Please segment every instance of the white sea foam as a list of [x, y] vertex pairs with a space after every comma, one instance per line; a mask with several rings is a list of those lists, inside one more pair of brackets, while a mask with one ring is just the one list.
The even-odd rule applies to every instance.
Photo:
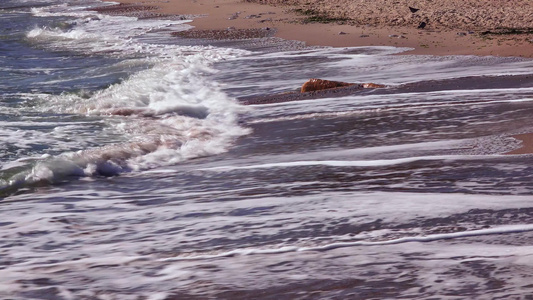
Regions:
[[337, 167], [372, 167], [387, 166], [411, 163], [421, 161], [427, 161], [438, 160], [443, 161], [466, 160], [483, 160], [500, 157], [495, 155], [478, 155], [474, 156], [462, 155], [445, 155], [441, 156], [410, 157], [404, 158], [385, 160], [348, 161], [295, 161], [264, 164], [241, 166], [223, 166], [204, 169], [202, 170], [223, 171], [255, 169], [276, 168], [286, 168], [306, 166], [314, 166], [319, 165]]
[[[313, 293], [322, 298], [313, 287], [315, 282], [349, 287], [353, 281], [358, 290], [376, 291], [386, 282], [407, 290], [396, 291], [397, 298], [413, 298], [428, 290], [421, 298], [446, 298], [457, 290], [483, 286], [491, 279], [504, 280], [504, 288], [486, 291], [506, 297], [515, 291], [529, 291], [532, 248], [529, 244], [533, 227], [527, 224], [531, 203], [527, 184], [520, 183], [527, 196], [516, 196], [501, 176], [485, 177], [484, 171], [494, 172], [507, 169], [517, 178], [529, 170], [526, 164], [505, 164], [503, 156], [424, 156], [425, 151], [460, 148], [465, 140], [419, 139], [410, 144], [388, 143], [308, 148], [309, 143], [282, 156], [266, 151], [233, 153], [223, 160], [199, 160], [160, 169], [149, 169], [199, 156], [218, 153], [230, 147], [234, 139], [248, 131], [237, 125], [237, 115], [245, 110], [208, 78], [216, 72], [211, 67], [212, 62], [234, 57], [242, 52], [212, 48], [175, 48], [160, 57], [157, 46], [141, 46], [141, 55], [149, 55], [144, 49], [153, 49], [157, 54], [141, 61], [149, 67], [102, 91], [82, 94], [41, 95], [32, 112], [63, 113], [76, 119], [83, 114], [102, 127], [87, 129], [90, 123], [69, 121], [44, 134], [21, 135], [8, 128], [6, 135], [18, 147], [29, 148], [32, 141], [58, 140], [57, 148], [80, 145], [81, 151], [64, 150], [62, 154], [27, 157], [5, 167], [18, 169], [31, 161], [31, 170], [11, 179], [22, 182], [54, 181], [63, 177], [105, 174], [140, 169], [147, 172], [132, 172], [117, 178], [86, 177], [80, 182], [50, 186], [27, 193], [16, 193], [2, 200], [0, 228], [0, 255], [5, 261], [0, 278], [0, 297], [19, 300], [43, 295], [63, 299], [135, 299], [194, 298], [220, 298], [229, 291], [256, 293], [293, 287], [298, 292], [303, 285], [302, 298]], [[380, 166], [392, 166], [434, 160], [442, 167], [400, 168], [400, 180], [385, 184], [402, 191], [418, 184], [427, 187], [413, 188], [414, 192], [383, 192], [381, 188], [365, 190], [366, 179], [342, 182], [314, 177], [283, 180], [277, 176], [291, 168], [328, 165], [341, 174], [343, 166], [367, 167], [370, 177], [387, 176], [394, 172], [375, 170]], [[439, 174], [465, 171], [448, 161], [465, 162], [489, 167], [466, 169], [466, 178], [456, 176], [445, 182], [468, 194], [456, 192], [427, 192], [433, 187], [446, 188]], [[504, 193], [480, 193], [475, 187], [498, 184]], [[259, 171], [253, 176], [216, 172], [237, 170], [242, 168]], [[394, 96], [368, 100], [383, 106], [394, 103]], [[431, 106], [423, 94], [412, 94], [405, 98]], [[528, 100], [527, 93], [522, 91], [510, 97], [510, 101]], [[493, 93], [504, 103], [508, 89]], [[58, 46], [72, 38], [53, 38]], [[457, 98], [474, 96], [475, 92], [456, 94]], [[256, 107], [260, 111], [283, 105]], [[55, 127], [51, 120], [40, 125]], [[489, 122], [481, 117], [471, 122]], [[134, 49], [121, 46], [119, 39], [117, 49]], [[258, 74], [280, 74], [267, 71]], [[467, 270], [471, 262], [478, 264]], [[335, 293], [331, 298], [343, 298]]]
[[142, 72], [123, 82], [100, 92], [87, 99], [73, 94], [56, 96], [50, 96], [42, 109], [75, 114], [85, 114], [102, 116], [113, 119], [109, 123], [115, 134], [122, 134], [128, 142], [63, 154], [52, 159], [37, 163], [30, 172], [13, 177], [10, 185], [37, 182], [45, 180], [51, 181], [68, 176], [77, 176], [99, 174], [115, 174], [129, 170], [137, 170], [172, 164], [195, 157], [217, 154], [226, 151], [236, 137], [248, 133], [249, 131], [237, 125], [237, 116], [244, 109], [225, 95], [215, 84], [205, 79], [206, 74], [213, 71], [206, 66], [210, 62], [201, 54], [197, 56], [189, 56], [170, 61], [166, 60], [153, 68]]
[[167, 56], [171, 56], [175, 53], [176, 47], [160, 45], [155, 46], [132, 40], [134, 38], [156, 29], [168, 28], [174, 31], [186, 30], [192, 28], [183, 21], [144, 20], [140, 21], [135, 18], [100, 15], [98, 17], [75, 25], [71, 29], [51, 28], [36, 28], [27, 33], [27, 38], [31, 41], [37, 43], [41, 46], [46, 46], [58, 50], [65, 50], [81, 52], [86, 54], [99, 53], [115, 54], [121, 56], [140, 54], [148, 55]]
[[[224, 93], [209, 77], [216, 71], [210, 67], [214, 62], [246, 54], [246, 51], [208, 47], [183, 47], [176, 45], [145, 43], [135, 38], [159, 29], [184, 30], [190, 27], [182, 21], [153, 20], [139, 20], [129, 17], [101, 15], [79, 9], [74, 9], [65, 4], [54, 7], [37, 8], [32, 11], [35, 16], [71, 16], [79, 18], [66, 28], [35, 28], [26, 35], [29, 40], [38, 43], [41, 47], [87, 53], [111, 52], [120, 56], [133, 57], [151, 67], [135, 74], [120, 83], [92, 94], [39, 95], [41, 105], [34, 109], [45, 112], [88, 115], [104, 118], [106, 134], [120, 136], [115, 142], [106, 145], [83, 147], [88, 143], [78, 143], [78, 151], [70, 151], [37, 161], [30, 169], [4, 179], [8, 187], [47, 181], [54, 182], [69, 176], [79, 176], [99, 174], [115, 174], [126, 171], [146, 169], [173, 164], [196, 157], [216, 154], [226, 151], [236, 137], [250, 132], [237, 124], [237, 115], [245, 110]], [[52, 135], [67, 135], [70, 128], [63, 127], [53, 131]], [[39, 138], [30, 138], [27, 144], [39, 142]], [[51, 133], [36, 132], [46, 139]], [[14, 131], [12, 141], [21, 139]], [[18, 147], [24, 148], [24, 142], [19, 142]], [[47, 84], [56, 84], [52, 80]]]
[[[207, 67], [210, 61], [202, 53], [197, 56], [188, 56], [177, 59], [163, 61], [153, 68], [139, 73], [124, 82], [97, 93], [88, 99], [70, 95], [49, 99], [55, 108], [71, 113], [118, 116], [122, 121], [114, 125], [115, 130], [127, 136], [133, 144], [125, 146], [134, 148], [139, 144], [141, 148], [150, 145], [156, 146], [152, 151], [148, 150], [143, 157], [127, 157], [135, 160], [135, 168], [142, 168], [152, 164], [161, 165], [161, 157], [170, 164], [189, 158], [219, 153], [225, 150], [234, 137], [244, 134], [248, 132], [237, 125], [237, 115], [245, 110], [226, 96], [215, 83], [209, 81], [205, 75], [215, 71]], [[130, 152], [122, 147], [120, 151]]]
[[[118, 16], [111, 16], [92, 12], [84, 7], [69, 6], [65, 4], [54, 7], [33, 8], [32, 13], [36, 16], [44, 17], [57, 16], [67, 16], [77, 18], [63, 27], [52, 28], [48, 27], [36, 28], [27, 33], [27, 38], [42, 47], [48, 47], [53, 49], [80, 52], [88, 54], [104, 53], [110, 55], [126, 56], [131, 55], [140, 55], [160, 57], [174, 57], [190, 50], [171, 45], [144, 43], [137, 38], [151, 32], [158, 32], [162, 35], [168, 35], [173, 31], [183, 31], [193, 27], [186, 24], [189, 20], [139, 19], [134, 17]], [[236, 53], [236, 50], [225, 50], [219, 49], [219, 52], [227, 51]]]
[[237, 255], [257, 255], [280, 254], [290, 252], [325, 251], [331, 250], [339, 248], [365, 246], [381, 246], [405, 243], [424, 242], [431, 242], [440, 240], [462, 238], [485, 235], [506, 234], [533, 231], [533, 225], [526, 224], [514, 225], [501, 226], [493, 228], [451, 233], [433, 234], [424, 236], [406, 237], [396, 239], [372, 242], [364, 241], [344, 242], [340, 242], [313, 247], [303, 247], [291, 246], [269, 249], [237, 249], [222, 253], [207, 255], [196, 255], [166, 258], [160, 260], [162, 261], [193, 260], [201, 260], [225, 257], [231, 257]]
[[[338, 264], [344, 259], [371, 268], [374, 261], [379, 261], [378, 265], [391, 260], [389, 254], [401, 249], [403, 254], [418, 250], [436, 257], [459, 256], [461, 261], [486, 255], [495, 260], [532, 253], [530, 247], [511, 247], [468, 249], [468, 245], [440, 251], [430, 243], [454, 239], [449, 245], [457, 245], [466, 237], [497, 235], [509, 235], [533, 230], [529, 223], [480, 229], [477, 225], [457, 224], [467, 227], [467, 231], [434, 234], [409, 222], [414, 220], [445, 217], [474, 209], [505, 209], [528, 207], [531, 197], [511, 196], [502, 201], [502, 196], [449, 194], [321, 192], [317, 194], [287, 197], [283, 196], [240, 196], [253, 194], [235, 187], [227, 191], [198, 189], [196, 193], [187, 193], [187, 187], [174, 183], [166, 189], [151, 186], [134, 190], [143, 198], [154, 202], [182, 197], [166, 204], [137, 205], [130, 190], [59, 189], [28, 195], [15, 195], [2, 205], [6, 224], [2, 225], [2, 240], [13, 245], [0, 249], [1, 254], [14, 261], [2, 271], [0, 282], [13, 292], [26, 290], [15, 282], [40, 278], [50, 278], [79, 299], [81, 291], [101, 295], [108, 291], [111, 299], [129, 299], [132, 287], [137, 290], [135, 296], [147, 296], [158, 291], [201, 290], [200, 280], [209, 280], [210, 286], [223, 284], [229, 275], [241, 276], [238, 282], [248, 288], [263, 284], [265, 277], [275, 280], [282, 276], [294, 276], [308, 274], [306, 267], [315, 268], [321, 262]], [[339, 236], [320, 228], [362, 224], [380, 219], [386, 224], [409, 224], [416, 227], [403, 230], [368, 230], [369, 235]], [[282, 182], [262, 187], [270, 192], [286, 188]], [[295, 268], [274, 273], [273, 267], [286, 264]], [[287, 239], [285, 234], [290, 231], [303, 236]], [[228, 241], [217, 248], [209, 246], [220, 240]], [[318, 268], [314, 274], [324, 275], [328, 268]], [[309, 258], [308, 264], [300, 267], [299, 262]], [[227, 198], [227, 201], [217, 201], [215, 206], [212, 199]], [[405, 260], [394, 260], [394, 264], [403, 265]], [[149, 177], [152, 181], [160, 183], [162, 179]], [[49, 201], [51, 191], [57, 200]], [[463, 252], [473, 254], [468, 257], [462, 256]], [[423, 259], [419, 259], [419, 264], [428, 263]], [[397, 231], [395, 236], [389, 236], [391, 231]], [[257, 267], [256, 273], [247, 269]], [[385, 258], [376, 257], [381, 252]]]
[[353, 95], [342, 97], [295, 101], [257, 105], [253, 105], [261, 109], [253, 110], [251, 123], [259, 123], [297, 119], [306, 119], [318, 117], [324, 118], [331, 117], [370, 114], [388, 112], [412, 110], [421, 110], [429, 108], [467, 106], [493, 105], [500, 103], [512, 103], [533, 101], [533, 88], [511, 88], [507, 89], [483, 89], [440, 91], [409, 93], [396, 93], [393, 98], [388, 95]]
[[[93, 125], [86, 122], [32, 122], [30, 119], [23, 122], [0, 122], [0, 137], [2, 141], [2, 149], [16, 149], [17, 153], [10, 151], [0, 152], [0, 158], [16, 155], [21, 158], [28, 158], [28, 154], [35, 145], [47, 145], [50, 151], [65, 151], [91, 145], [92, 142], [85, 139], [82, 135]], [[45, 131], [30, 128], [38, 126], [46, 126], [54, 129], [53, 130]], [[23, 126], [24, 131], [16, 126]]]
[[[243, 62], [238, 69], [227, 70], [228, 74], [236, 73], [243, 74], [234, 84], [245, 95], [264, 94], [265, 91], [276, 93], [291, 91], [299, 87], [310, 78], [320, 78], [339, 81], [360, 83], [371, 82], [394, 86], [410, 83], [434, 80], [441, 80], [468, 77], [519, 75], [532, 74], [533, 62], [527, 59], [515, 58], [464, 56], [439, 56], [401, 55], [389, 55], [395, 52], [400, 52], [405, 49], [388, 47], [384, 48], [362, 47], [360, 48], [332, 48], [276, 53], [271, 53], [250, 57], [241, 58]], [[309, 68], [310, 60], [313, 67]], [[269, 63], [276, 60], [275, 64]]]

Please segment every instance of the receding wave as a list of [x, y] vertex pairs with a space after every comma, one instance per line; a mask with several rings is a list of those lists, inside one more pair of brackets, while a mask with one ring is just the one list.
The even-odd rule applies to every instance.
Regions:
[[145, 169], [171, 164], [196, 157], [216, 154], [226, 151], [236, 137], [248, 133], [247, 129], [240, 127], [237, 123], [238, 113], [243, 112], [243, 108], [222, 92], [216, 84], [205, 79], [205, 75], [213, 71], [208, 66], [208, 61], [201, 57], [189, 56], [181, 59], [163, 61], [155, 67], [139, 73], [122, 83], [114, 85], [89, 97], [76, 94], [51, 95], [42, 99], [40, 110], [44, 112], [49, 111], [104, 117], [112, 131], [123, 136], [124, 142], [40, 159], [26, 167], [26, 169], [13, 175], [12, 171], [4, 170], [1, 176], [4, 188], [11, 188], [23, 185], [59, 181], [71, 176], [114, 175], [127, 171]]
[[280, 168], [286, 168], [306, 166], [314, 166], [318, 165], [340, 167], [372, 167], [387, 166], [411, 163], [420, 161], [443, 160], [482, 160], [490, 158], [499, 157], [494, 155], [478, 155], [474, 156], [464, 155], [443, 155], [441, 156], [411, 157], [386, 160], [369, 160], [347, 161], [329, 160], [331, 161], [301, 161], [287, 162], [263, 164], [243, 166], [227, 166], [215, 167], [202, 170], [219, 171], [244, 170], [251, 169]]
[[[237, 136], [248, 134], [248, 130], [238, 125], [237, 117], [245, 109], [222, 91], [218, 84], [208, 77], [216, 71], [210, 67], [217, 60], [231, 58], [246, 53], [245, 51], [207, 47], [182, 47], [175, 45], [160, 45], [148, 44], [131, 39], [153, 29], [180, 24], [173, 21], [153, 20], [139, 21], [134, 18], [102, 16], [87, 12], [73, 12], [66, 10], [52, 13], [73, 15], [79, 18], [71, 22], [72, 26], [61, 28], [35, 28], [26, 35], [28, 39], [52, 50], [61, 49], [91, 53], [106, 51], [118, 52], [127, 56], [132, 53], [140, 53], [144, 57], [134, 58], [145, 63], [145, 69], [131, 75], [126, 79], [105, 89], [91, 92], [65, 92], [59, 95], [41, 94], [36, 97], [36, 104], [32, 109], [38, 113], [57, 113], [92, 117], [102, 120], [106, 135], [119, 137], [112, 142], [52, 155], [34, 156], [23, 158], [0, 170], [0, 190], [9, 191], [26, 186], [58, 182], [82, 176], [110, 176], [134, 170], [144, 170], [164, 165], [175, 164], [188, 159], [225, 152]], [[51, 13], [44, 9], [33, 9], [35, 15], [47, 16]], [[101, 131], [95, 131], [92, 140], [97, 139]], [[41, 140], [50, 136], [43, 133]], [[135, 27], [129, 26], [130, 22], [135, 22]]]
[[492, 228], [448, 233], [432, 234], [421, 236], [402, 237], [395, 239], [379, 241], [367, 241], [337, 242], [323, 245], [307, 247], [288, 246], [277, 248], [262, 249], [258, 248], [244, 249], [237, 249], [219, 253], [201, 254], [185, 254], [181, 256], [159, 259], [162, 261], [197, 260], [201, 260], [226, 257], [230, 257], [240, 255], [258, 255], [279, 254], [291, 252], [325, 251], [348, 247], [369, 246], [379, 246], [406, 243], [431, 242], [441, 240], [463, 238], [486, 235], [505, 234], [517, 233], [533, 231], [533, 225], [527, 224], [521, 225], [509, 225]]

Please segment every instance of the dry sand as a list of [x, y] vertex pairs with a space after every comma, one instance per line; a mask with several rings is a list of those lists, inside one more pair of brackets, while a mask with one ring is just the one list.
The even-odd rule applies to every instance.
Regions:
[[[191, 0], [118, 0], [122, 3], [139, 4], [151, 8], [155, 14], [183, 15], [187, 17], [195, 17], [191, 24], [198, 30], [223, 30], [229, 27], [240, 29], [263, 28], [274, 28], [277, 36], [285, 39], [303, 41], [312, 46], [317, 45], [342, 47], [351, 46], [393, 46], [415, 48], [408, 54], [454, 55], [483, 55], [533, 57], [533, 2], [529, 0], [393, 0], [378, 0], [374, 1], [350, 0]], [[427, 23], [424, 29], [417, 29], [421, 22]], [[412, 13], [408, 7], [418, 8], [418, 12]]]

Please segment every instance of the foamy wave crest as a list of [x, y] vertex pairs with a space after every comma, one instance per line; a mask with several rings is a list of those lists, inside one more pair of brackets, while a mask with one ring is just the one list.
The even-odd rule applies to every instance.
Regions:
[[[97, 17], [89, 17], [85, 22], [78, 24], [75, 22], [66, 25], [62, 23], [54, 27], [35, 28], [28, 32], [26, 36], [29, 41], [40, 47], [43, 47], [58, 51], [66, 50], [70, 51], [83, 53], [88, 55], [102, 53], [108, 54], [113, 53], [119, 56], [129, 56], [139, 54], [157, 56], [174, 54], [175, 47], [171, 47], [163, 45], [152, 45], [139, 42], [132, 39], [155, 29], [171, 26], [175, 26], [173, 30], [177, 31], [188, 29], [190, 26], [184, 24], [178, 27], [176, 25], [183, 21], [170, 22], [160, 21], [151, 22], [137, 21], [133, 18], [123, 17], [116, 17], [102, 16], [101, 18]], [[132, 22], [140, 22], [143, 26], [134, 27]], [[106, 28], [106, 30], [99, 30], [99, 27]]]
[[226, 151], [236, 137], [246, 134], [250, 131], [238, 125], [238, 115], [244, 111], [244, 107], [239, 105], [220, 90], [216, 83], [210, 81], [207, 75], [215, 71], [209, 67], [212, 55], [208, 51], [171, 60], [163, 60], [153, 68], [139, 73], [120, 84], [116, 84], [89, 97], [85, 97], [74, 94], [52, 95], [42, 102], [41, 112], [50, 111], [99, 116], [105, 119], [111, 131], [123, 136], [123, 143], [66, 153], [57, 156], [38, 159], [31, 166], [14, 174], [12, 170], [4, 170], [1, 184], [5, 190], [35, 184], [60, 181], [70, 177], [102, 175], [107, 176], [134, 170], [142, 170], [176, 163], [192, 158], [217, 154]]
[[187, 20], [164, 20], [158, 19], [140, 20], [133, 17], [104, 15], [86, 10], [88, 7], [73, 7], [65, 5], [54, 6], [32, 9], [32, 15], [41, 17], [60, 16], [72, 18], [72, 20], [57, 23], [41, 28], [35, 28], [27, 33], [26, 38], [31, 42], [38, 46], [60, 51], [65, 50], [87, 54], [102, 53], [108, 54], [113, 53], [121, 56], [139, 54], [157, 56], [167, 55], [171, 56], [175, 54], [176, 47], [165, 45], [154, 45], [141, 42], [134, 39], [150, 32], [167, 30], [178, 31], [193, 28], [186, 24]]
[[[137, 38], [147, 33], [169, 27], [174, 31], [189, 28], [180, 21], [152, 20], [139, 20], [129, 17], [106, 16], [87, 11], [85, 7], [72, 7], [66, 5], [34, 9], [32, 13], [37, 16], [60, 16], [75, 17], [71, 20], [47, 27], [33, 29], [27, 35], [27, 40], [47, 49], [93, 54], [102, 52], [115, 54], [119, 57], [128, 58], [122, 62], [133, 62], [146, 68], [117, 84], [96, 92], [85, 91], [81, 94], [67, 92], [60, 95], [39, 95], [36, 110], [43, 113], [63, 113], [69, 115], [83, 115], [103, 119], [104, 129], [94, 133], [94, 137], [84, 136], [85, 141], [91, 139], [91, 143], [78, 142], [67, 150], [59, 149], [43, 156], [34, 152], [0, 169], [0, 193], [23, 187], [57, 182], [83, 176], [108, 176], [131, 171], [150, 169], [156, 167], [175, 164], [188, 159], [222, 153], [228, 149], [236, 137], [246, 134], [250, 131], [238, 125], [238, 115], [245, 109], [233, 99], [228, 97], [210, 77], [216, 71], [211, 67], [214, 62], [243, 55], [246, 51], [208, 47], [182, 47], [170, 44], [147, 43]], [[122, 64], [111, 66], [129, 72], [128, 63]], [[62, 140], [71, 140], [67, 131], [61, 133]]]
[[216, 71], [209, 66], [214, 62], [225, 56], [223, 51], [219, 52], [215, 49], [206, 48], [202, 51], [169, 59], [158, 58], [154, 67], [137, 73], [121, 83], [113, 85], [108, 88], [89, 95], [67, 93], [42, 97], [39, 108], [40, 112], [56, 112], [94, 116], [103, 119], [107, 126], [106, 131], [120, 137], [123, 142], [52, 156], [37, 158], [24, 168], [17, 165], [15, 169], [3, 170], [0, 174], [0, 189], [9, 190], [35, 184], [60, 182], [71, 177], [90, 176], [108, 176], [131, 171], [144, 170], [165, 165], [172, 165], [188, 159], [218, 154], [226, 151], [236, 137], [246, 134], [250, 131], [238, 125], [238, 115], [246, 109], [221, 91], [217, 83], [210, 80], [209, 75]]

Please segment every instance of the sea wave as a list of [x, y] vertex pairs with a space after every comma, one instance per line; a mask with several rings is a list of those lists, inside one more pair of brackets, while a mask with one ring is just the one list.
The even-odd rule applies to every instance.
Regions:
[[[228, 149], [236, 137], [249, 133], [248, 129], [241, 127], [238, 123], [238, 115], [246, 109], [223, 92], [218, 84], [210, 78], [217, 71], [211, 67], [218, 60], [230, 59], [249, 53], [241, 50], [210, 47], [191, 47], [147, 43], [134, 38], [154, 30], [171, 26], [183, 30], [189, 27], [180, 21], [156, 20], [139, 20], [135, 18], [101, 15], [65, 5], [51, 7], [36, 8], [31, 11], [36, 16], [65, 16], [74, 17], [69, 26], [34, 28], [27, 33], [27, 39], [45, 49], [77, 52], [91, 55], [105, 53], [114, 53], [126, 60], [141, 61], [145, 68], [102, 90], [77, 92], [66, 91], [61, 94], [40, 94], [32, 110], [40, 114], [56, 113], [94, 117], [102, 120], [108, 135], [119, 136], [118, 141], [88, 146], [87, 143], [79, 143], [78, 151], [68, 151], [55, 155], [33, 156], [29, 163], [15, 164], [15, 168], [4, 168], [0, 173], [0, 189], [8, 191], [26, 186], [61, 181], [82, 176], [108, 176], [135, 170], [144, 170], [160, 166], [175, 164], [188, 159], [222, 153]], [[95, 131], [93, 137], [83, 138], [97, 140], [102, 131]], [[123, 67], [127, 73], [128, 64], [117, 63], [113, 68]], [[18, 160], [28, 162], [24, 157]]]

